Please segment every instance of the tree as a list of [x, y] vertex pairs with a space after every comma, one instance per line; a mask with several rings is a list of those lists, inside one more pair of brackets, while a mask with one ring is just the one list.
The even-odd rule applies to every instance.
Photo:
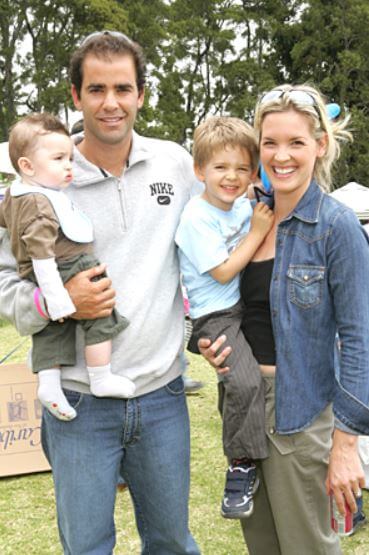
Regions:
[[[64, 112], [66, 121], [68, 117], [68, 109], [71, 105], [69, 90], [68, 75], [69, 58], [76, 45], [85, 36], [97, 29], [111, 29], [127, 32], [127, 12], [115, 0], [71, 0], [67, 3], [62, 0], [51, 0], [45, 4], [37, 0], [11, 2], [7, 0], [0, 0], [1, 58], [1, 76], [2, 82], [0, 116], [0, 125], [2, 140], [6, 139], [9, 127], [20, 114], [31, 111], [47, 110], [56, 113]], [[25, 50], [20, 47], [26, 45]]]
[[369, 4], [364, 0], [310, 0], [301, 15], [301, 19], [291, 27], [281, 29], [276, 33], [275, 40], [276, 48], [285, 71], [286, 81], [297, 82], [311, 81], [318, 85], [329, 101], [334, 101], [340, 104], [342, 110], [350, 114], [355, 138], [354, 143], [344, 147], [342, 156], [335, 170], [335, 187], [341, 186], [349, 181], [358, 181], [369, 186], [369, 158], [368, 147], [369, 111], [368, 107], [369, 89], [369, 62], [367, 54], [369, 50], [369, 37], [367, 31], [369, 23]]
[[1, 135], [0, 140], [4, 141], [6, 139], [9, 127], [16, 117], [19, 103], [21, 102], [22, 94], [16, 72], [16, 67], [19, 62], [19, 56], [17, 53], [17, 47], [24, 36], [25, 23], [21, 7], [23, 2], [4, 0], [0, 0], [0, 131]]
[[[329, 101], [335, 101], [350, 114], [355, 137], [354, 143], [345, 147], [335, 173], [337, 187], [352, 179], [369, 185], [369, 104], [369, 33], [369, 3], [365, 0], [143, 0], [72, 0], [67, 3], [61, 0], [28, 0], [0, 0], [0, 132], [4, 141], [10, 124], [25, 111], [46, 109], [58, 113], [64, 110], [66, 117], [71, 104], [67, 74], [70, 54], [82, 37], [96, 30], [110, 29], [124, 32], [143, 46], [148, 62], [148, 83], [145, 102], [136, 126], [141, 133], [170, 139], [189, 146], [195, 126], [209, 114], [228, 114], [251, 120], [256, 99], [261, 92], [283, 82], [299, 83], [310, 80], [319, 86]], [[28, 50], [25, 55], [21, 45], [26, 45]]]
[[168, 5], [167, 18], [165, 23], [166, 37], [159, 46], [161, 64], [152, 70], [153, 77], [157, 82], [157, 102], [153, 113], [158, 126], [153, 130], [156, 135], [175, 140], [184, 145], [192, 134], [193, 128], [210, 112], [217, 112], [222, 108], [215, 96], [221, 73], [221, 68], [228, 54], [232, 53], [234, 34], [227, 26], [226, 10], [232, 4], [231, 0], [206, 0], [195, 2], [188, 0], [175, 0]]

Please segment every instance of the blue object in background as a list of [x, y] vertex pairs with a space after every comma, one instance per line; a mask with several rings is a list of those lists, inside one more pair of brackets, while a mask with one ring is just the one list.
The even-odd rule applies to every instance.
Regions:
[[260, 163], [260, 177], [264, 191], [268, 193], [272, 192], [271, 191], [271, 184], [264, 169], [262, 165]]
[[330, 119], [332, 120], [336, 118], [340, 115], [341, 111], [341, 110], [340, 106], [336, 103], [331, 103], [326, 105], [326, 111], [329, 118]]

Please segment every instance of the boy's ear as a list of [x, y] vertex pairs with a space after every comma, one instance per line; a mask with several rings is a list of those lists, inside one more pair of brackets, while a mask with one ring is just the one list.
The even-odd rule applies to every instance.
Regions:
[[250, 181], [253, 182], [257, 179], [258, 175], [258, 168], [255, 168], [252, 172], [250, 176]]
[[196, 164], [194, 164], [194, 171], [196, 176], [198, 180], [203, 182], [205, 179], [204, 173], [203, 172], [200, 166]]
[[18, 160], [18, 165], [20, 172], [30, 177], [34, 176], [34, 170], [32, 162], [26, 157], [20, 157]]

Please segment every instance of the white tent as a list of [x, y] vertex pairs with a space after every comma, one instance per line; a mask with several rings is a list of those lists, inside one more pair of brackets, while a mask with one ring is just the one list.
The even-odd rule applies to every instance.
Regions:
[[2, 142], [4, 143], [0, 143], [0, 173], [4, 173], [16, 175], [16, 172], [12, 165], [9, 157], [8, 146], [8, 142]]
[[348, 184], [332, 192], [331, 196], [335, 198], [352, 209], [357, 215], [360, 220], [369, 220], [369, 188], [355, 182], [349, 182]]

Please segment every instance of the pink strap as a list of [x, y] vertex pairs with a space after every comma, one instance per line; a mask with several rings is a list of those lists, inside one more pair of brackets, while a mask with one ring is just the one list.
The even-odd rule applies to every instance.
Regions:
[[34, 302], [37, 310], [41, 317], [45, 319], [49, 320], [49, 316], [45, 313], [41, 305], [40, 300], [40, 296], [41, 292], [40, 288], [36, 288], [34, 291]]

